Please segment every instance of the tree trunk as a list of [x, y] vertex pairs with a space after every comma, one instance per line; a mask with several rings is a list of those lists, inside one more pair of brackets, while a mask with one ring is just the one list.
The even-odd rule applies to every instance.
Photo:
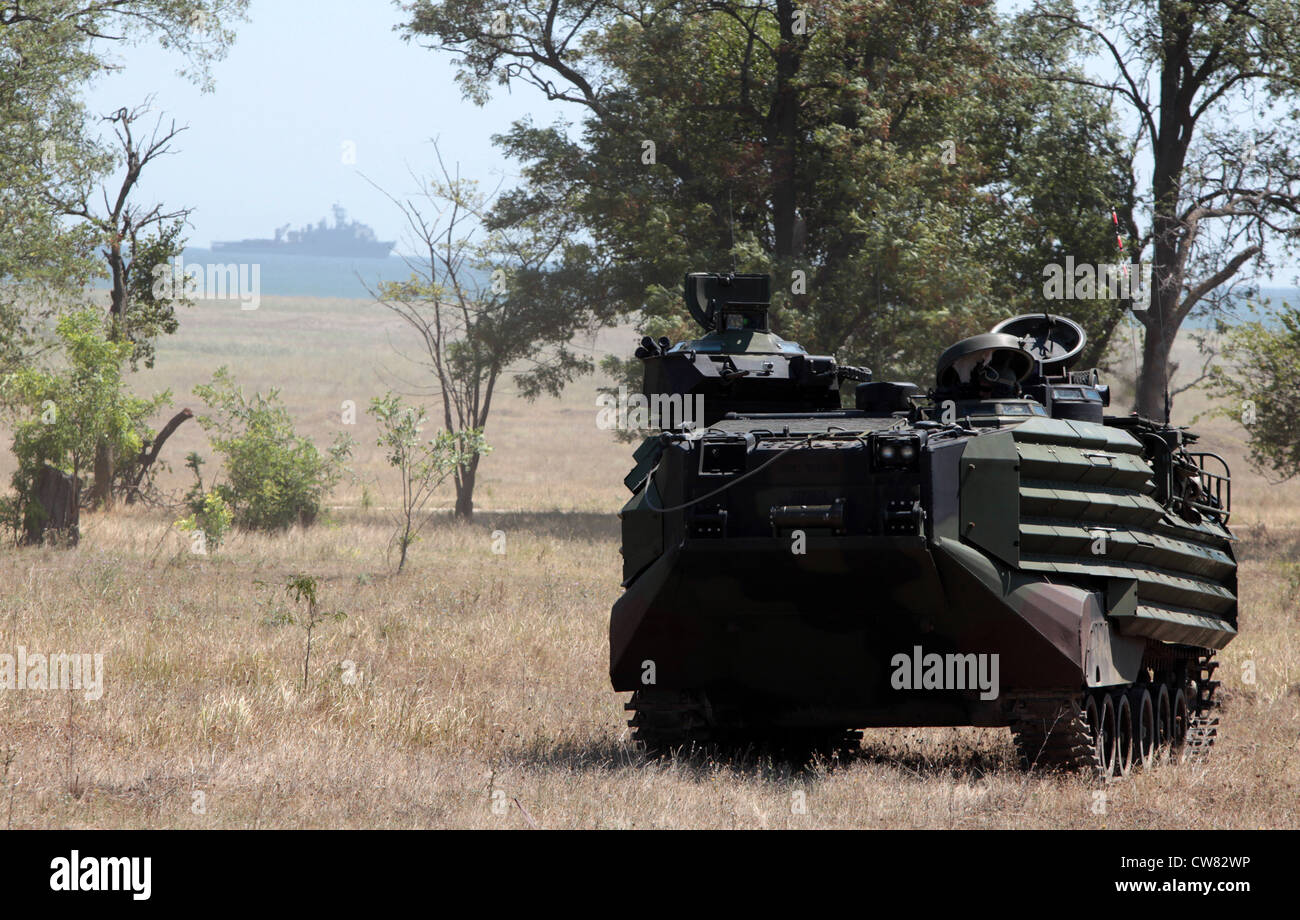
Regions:
[[115, 460], [111, 446], [107, 441], [100, 441], [96, 448], [93, 473], [94, 479], [90, 499], [93, 508], [105, 510], [110, 510], [113, 505], [113, 484]]
[[407, 559], [408, 551], [410, 543], [410, 526], [409, 522], [400, 540], [400, 553], [399, 564], [397, 568], [397, 574], [401, 574]]
[[[110, 305], [108, 339], [113, 342], [124, 341], [125, 317], [127, 296], [125, 259], [122, 253], [122, 236], [115, 233], [107, 251], [107, 259], [112, 273], [112, 285]], [[110, 510], [113, 505], [113, 484], [116, 460], [111, 445], [102, 439], [96, 446], [93, 472], [94, 478], [90, 497], [91, 506], [97, 509]]]
[[770, 173], [775, 257], [784, 266], [794, 255], [795, 246], [797, 134], [799, 101], [794, 81], [800, 66], [800, 58], [793, 29], [794, 3], [790, 0], [777, 0], [780, 41], [776, 55], [775, 92], [768, 120], [769, 169]]
[[1169, 366], [1169, 361], [1174, 336], [1161, 328], [1158, 320], [1153, 318], [1147, 327], [1143, 343], [1142, 364], [1137, 380], [1135, 409], [1140, 416], [1156, 421], [1166, 421], [1170, 407], [1167, 402]]
[[1161, 0], [1159, 21], [1163, 32], [1159, 82], [1160, 91], [1159, 128], [1153, 140], [1152, 190], [1153, 194], [1152, 246], [1153, 250], [1150, 307], [1142, 319], [1145, 330], [1142, 367], [1137, 379], [1136, 410], [1142, 417], [1167, 422], [1171, 408], [1169, 393], [1169, 356], [1181, 322], [1178, 313], [1184, 278], [1177, 251], [1186, 231], [1179, 218], [1180, 185], [1194, 125], [1190, 110], [1190, 96], [1183, 82], [1187, 36], [1185, 20]]
[[471, 460], [468, 465], [459, 469], [455, 479], [456, 496], [455, 517], [465, 521], [470, 521], [473, 517], [473, 494], [479, 457], [475, 455]]
[[[1177, 218], [1157, 207], [1154, 222], [1154, 235], [1150, 306], [1141, 319], [1145, 330], [1142, 366], [1138, 375], [1136, 391], [1136, 410], [1139, 415], [1157, 421], [1167, 421], [1171, 407], [1169, 397], [1169, 357], [1179, 329], [1178, 306], [1182, 288], [1182, 276], [1176, 271], [1178, 228]], [[1163, 192], [1172, 199], [1173, 191], [1169, 189]]]
[[79, 541], [79, 491], [77, 478], [46, 465], [38, 475], [33, 496], [29, 496], [29, 507], [25, 514], [23, 543], [27, 545], [42, 545], [52, 535], [67, 545], [76, 545]]

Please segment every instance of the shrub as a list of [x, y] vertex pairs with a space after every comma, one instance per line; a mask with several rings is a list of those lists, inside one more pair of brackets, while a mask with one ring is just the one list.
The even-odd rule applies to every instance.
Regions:
[[342, 475], [352, 447], [352, 439], [341, 433], [327, 451], [322, 452], [308, 439], [297, 434], [287, 409], [280, 403], [278, 389], [246, 399], [225, 366], [215, 373], [212, 383], [195, 387], [195, 392], [213, 412], [199, 417], [200, 423], [209, 434], [214, 451], [223, 456], [226, 481], [212, 487], [233, 512], [235, 524], [248, 529], [273, 530], [311, 524], [319, 514], [324, 498], [332, 491]]
[[215, 550], [221, 545], [233, 522], [234, 513], [218, 492], [209, 490], [202, 498], [199, 509], [177, 522], [177, 526], [183, 531], [191, 533], [201, 533], [203, 537], [203, 547]]
[[234, 512], [218, 490], [204, 488], [199, 469], [203, 461], [195, 451], [187, 456], [187, 467], [193, 470], [197, 481], [186, 497], [186, 504], [192, 513], [176, 523], [183, 532], [202, 534], [204, 552], [210, 547], [214, 551], [220, 547], [233, 522]]

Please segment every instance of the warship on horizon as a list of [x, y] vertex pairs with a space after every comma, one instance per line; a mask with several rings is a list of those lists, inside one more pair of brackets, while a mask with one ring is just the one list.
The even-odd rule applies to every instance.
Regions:
[[336, 203], [332, 208], [335, 224], [330, 228], [323, 217], [317, 225], [291, 231], [288, 224], [276, 229], [274, 239], [261, 238], [232, 241], [213, 241], [212, 251], [265, 252], [293, 255], [339, 257], [387, 258], [396, 242], [378, 240], [372, 228], [356, 221], [347, 221], [346, 211]]

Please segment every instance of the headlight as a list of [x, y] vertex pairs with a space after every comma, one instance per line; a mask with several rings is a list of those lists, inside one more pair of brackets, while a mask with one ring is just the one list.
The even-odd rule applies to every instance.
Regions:
[[874, 451], [874, 468], [878, 470], [901, 470], [916, 469], [919, 464], [920, 447], [919, 438], [915, 436], [906, 436], [890, 435], [876, 437]]

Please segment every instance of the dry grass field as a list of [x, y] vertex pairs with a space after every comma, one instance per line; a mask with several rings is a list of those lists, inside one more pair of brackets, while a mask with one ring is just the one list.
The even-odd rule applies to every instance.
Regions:
[[[507, 388], [490, 424], [476, 519], [471, 525], [437, 518], [400, 577], [392, 577], [391, 527], [382, 509], [388, 478], [363, 413], [355, 427], [359, 481], [342, 486], [326, 523], [274, 537], [237, 534], [214, 555], [194, 556], [163, 510], [143, 508], [85, 517], [83, 543], [75, 550], [0, 548], [0, 651], [103, 653], [104, 693], [97, 701], [66, 692], [0, 692], [0, 828], [52, 827], [887, 828], [1300, 828], [1300, 483], [1274, 487], [1247, 469], [1237, 426], [1214, 421], [1203, 443], [1235, 461], [1235, 528], [1241, 538], [1242, 634], [1222, 656], [1223, 725], [1215, 751], [1205, 763], [1163, 766], [1106, 787], [1078, 777], [1019, 773], [1007, 731], [975, 730], [870, 730], [856, 759], [801, 768], [767, 761], [646, 760], [633, 750], [606, 675], [606, 617], [620, 590], [617, 520], [630, 449], [595, 427], [594, 379], [586, 379], [558, 400], [524, 403]], [[388, 345], [401, 329], [366, 302], [267, 299], [258, 312], [205, 303], [184, 317], [180, 334], [161, 345], [158, 367], [135, 377], [138, 390], [173, 388], [177, 405], [199, 408], [188, 392], [224, 363], [250, 388], [275, 387], [321, 445], [340, 424], [340, 408], [416, 378]], [[346, 615], [316, 627], [304, 681], [305, 630], [284, 620], [295, 609], [282, 584], [296, 572], [320, 578], [322, 607]], [[190, 422], [167, 448], [176, 469], [190, 448], [207, 453], [200, 428]], [[600, 336], [596, 351], [631, 347], [625, 330]], [[1181, 400], [1180, 419], [1205, 406], [1204, 395]], [[506, 534], [506, 553], [492, 553], [493, 531]], [[164, 482], [172, 490], [188, 485], [183, 469]], [[361, 508], [362, 481], [376, 506]]]

